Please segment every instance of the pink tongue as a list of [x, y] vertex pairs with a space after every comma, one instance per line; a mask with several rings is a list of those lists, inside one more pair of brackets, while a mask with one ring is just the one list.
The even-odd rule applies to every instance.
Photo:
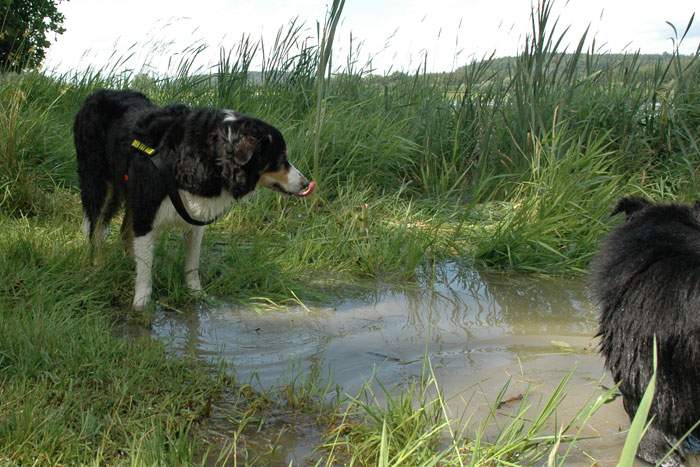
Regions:
[[304, 191], [299, 193], [299, 196], [304, 197], [308, 196], [310, 194], [314, 191], [316, 184], [316, 182], [315, 181], [311, 181], [308, 186]]

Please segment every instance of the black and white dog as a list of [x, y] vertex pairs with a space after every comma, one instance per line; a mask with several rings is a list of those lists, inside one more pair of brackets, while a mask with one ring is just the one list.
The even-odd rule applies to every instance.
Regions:
[[204, 225], [222, 215], [234, 201], [253, 191], [258, 184], [289, 195], [306, 196], [313, 191], [314, 185], [288, 162], [285, 140], [278, 130], [263, 121], [231, 111], [208, 108], [193, 108], [180, 104], [158, 107], [141, 93], [129, 91], [99, 90], [87, 98], [76, 117], [74, 131], [84, 221], [83, 228], [91, 243], [105, 237], [111, 220], [121, 207], [125, 206], [122, 234], [136, 261], [136, 281], [133, 307], [140, 311], [149, 303], [152, 291], [152, 267], [156, 235], [161, 227], [174, 224], [185, 228], [187, 240], [185, 275], [187, 287], [196, 293], [202, 290], [198, 269]]

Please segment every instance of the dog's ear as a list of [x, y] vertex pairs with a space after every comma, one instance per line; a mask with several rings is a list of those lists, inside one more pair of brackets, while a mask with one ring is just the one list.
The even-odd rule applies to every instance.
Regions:
[[650, 201], [640, 197], [624, 197], [619, 200], [611, 213], [611, 216], [624, 212], [628, 219], [632, 214], [650, 205]]
[[219, 129], [219, 136], [224, 145], [226, 156], [231, 158], [236, 165], [242, 166], [248, 163], [254, 154], [259, 141], [254, 136], [243, 134], [236, 132], [230, 127]]
[[233, 158], [236, 163], [241, 166], [247, 164], [253, 156], [258, 143], [256, 138], [252, 136], [247, 135], [239, 138], [239, 139], [233, 146]]

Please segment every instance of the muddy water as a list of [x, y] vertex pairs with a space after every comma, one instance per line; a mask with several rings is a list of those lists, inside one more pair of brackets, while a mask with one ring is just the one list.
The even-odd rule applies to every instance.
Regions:
[[[583, 282], [509, 275], [486, 274], [448, 264], [434, 281], [409, 290], [379, 290], [363, 300], [342, 301], [331, 307], [258, 312], [244, 309], [225, 307], [183, 317], [173, 313], [164, 313], [157, 320], [153, 331], [175, 351], [191, 353], [216, 361], [222, 357], [233, 366], [239, 380], [250, 380], [264, 389], [287, 383], [293, 370], [304, 372], [312, 365], [320, 365], [345, 392], [353, 394], [372, 378], [395, 390], [421, 375], [426, 352], [432, 362], [438, 381], [448, 400], [452, 416], [484, 416], [500, 389], [510, 380], [506, 398], [516, 398], [528, 388], [534, 403], [546, 397], [566, 375], [573, 371], [566, 398], [558, 413], [559, 420], [567, 420], [589, 400], [602, 392], [601, 385], [610, 386], [611, 382], [595, 349], [596, 313]], [[619, 399], [603, 407], [591, 420], [584, 434], [595, 437], [582, 443], [566, 465], [591, 465], [590, 455], [601, 465], [614, 465], [622, 445], [628, 422]], [[313, 443], [302, 433], [286, 437], [279, 461], [301, 463]]]

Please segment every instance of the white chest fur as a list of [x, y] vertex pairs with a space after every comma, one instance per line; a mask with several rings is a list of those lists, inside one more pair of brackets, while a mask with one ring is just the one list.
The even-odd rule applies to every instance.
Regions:
[[[184, 206], [191, 217], [197, 220], [206, 221], [212, 220], [226, 212], [231, 206], [234, 200], [232, 196], [224, 191], [217, 197], [203, 197], [195, 195], [183, 190], [179, 190]], [[179, 225], [190, 226], [180, 216], [175, 209], [169, 197], [166, 197], [159, 207], [154, 221], [153, 228], [158, 229], [165, 226], [172, 225]]]

